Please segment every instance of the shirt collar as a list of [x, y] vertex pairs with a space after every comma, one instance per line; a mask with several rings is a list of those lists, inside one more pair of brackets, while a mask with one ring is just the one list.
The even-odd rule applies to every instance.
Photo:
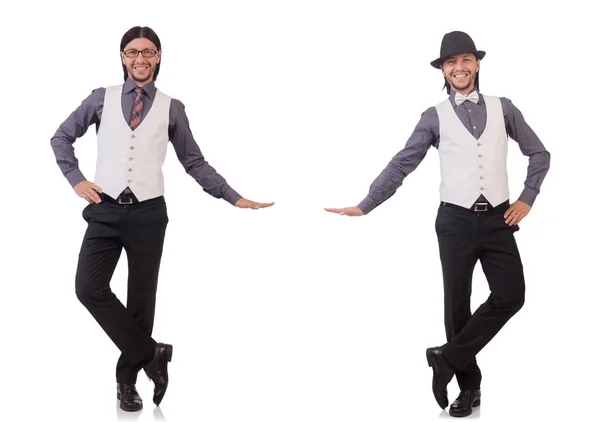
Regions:
[[[128, 77], [123, 87], [122, 95], [127, 95], [134, 91], [138, 86], [132, 79]], [[153, 101], [156, 93], [156, 89], [154, 81], [142, 86], [146, 95]]]
[[[454, 109], [457, 106], [455, 101], [456, 91], [452, 88], [451, 87], [451, 92], [449, 98], [450, 101]], [[479, 98], [477, 104], [480, 105], [485, 105], [485, 100], [484, 102], [483, 96], [478, 90]]]

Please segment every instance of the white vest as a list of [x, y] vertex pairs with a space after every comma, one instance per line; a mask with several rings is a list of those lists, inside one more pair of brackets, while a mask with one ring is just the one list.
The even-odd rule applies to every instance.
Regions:
[[138, 127], [132, 131], [124, 117], [121, 102], [123, 85], [106, 87], [103, 110], [100, 127], [97, 136], [97, 143], [98, 149], [95, 182], [108, 195], [115, 198], [128, 186], [138, 199], [142, 201], [164, 195], [164, 182], [162, 170], [162, 165], [165, 159], [167, 146], [169, 140], [168, 131], [170, 103], [172, 99], [157, 90], [151, 109]]
[[465, 127], [456, 114], [450, 101], [446, 100], [436, 106], [440, 124], [440, 140], [438, 149], [440, 156], [441, 175], [440, 200], [468, 208], [474, 204], [480, 195], [484, 195], [493, 207], [509, 199], [507, 164], [508, 141], [501, 103], [498, 97], [484, 96], [487, 112], [487, 120], [485, 128], [479, 139], [475, 138]]

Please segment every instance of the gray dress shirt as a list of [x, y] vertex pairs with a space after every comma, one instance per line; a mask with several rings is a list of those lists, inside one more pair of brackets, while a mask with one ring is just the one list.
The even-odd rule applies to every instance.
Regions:
[[[184, 105], [178, 100], [172, 99], [170, 104], [168, 134], [177, 156], [187, 173], [191, 176], [203, 187], [204, 191], [217, 198], [222, 198], [233, 205], [242, 197], [229, 186], [226, 181], [205, 159], [193, 137], [185, 111]], [[58, 164], [63, 174], [73, 187], [86, 179], [79, 168], [73, 145], [77, 138], [83, 136], [91, 125], [96, 124], [96, 133], [101, 122], [105, 93], [105, 88], [97, 88], [82, 103], [60, 126], [50, 141]], [[122, 101], [123, 116], [128, 123], [131, 118], [137, 85], [129, 77], [123, 86]], [[143, 87], [144, 91], [142, 115], [142, 121], [147, 115], [152, 106], [156, 91], [155, 83], [151, 82]]]
[[[423, 113], [419, 122], [402, 150], [396, 154], [386, 167], [371, 185], [367, 196], [358, 206], [365, 215], [392, 196], [401, 185], [405, 177], [413, 171], [423, 160], [430, 147], [438, 148], [440, 139], [438, 114], [435, 107], [431, 107]], [[508, 98], [500, 97], [507, 134], [517, 142], [522, 153], [529, 157], [529, 161], [524, 189], [518, 199], [532, 206], [539, 192], [541, 185], [549, 169], [551, 156], [537, 136], [526, 122], [522, 114], [512, 103]], [[487, 112], [484, 98], [480, 95], [477, 104], [467, 101], [457, 107], [454, 97], [456, 92], [451, 89], [450, 101], [459, 119], [474, 137], [478, 139], [484, 131], [487, 119]]]

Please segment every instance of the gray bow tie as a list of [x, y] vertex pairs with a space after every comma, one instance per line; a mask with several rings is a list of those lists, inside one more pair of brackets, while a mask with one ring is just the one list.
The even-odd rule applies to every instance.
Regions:
[[458, 106], [465, 102], [466, 101], [470, 101], [473, 103], [477, 103], [479, 98], [477, 91], [472, 91], [471, 93], [466, 96], [458, 92], [456, 93], [455, 98], [456, 105]]

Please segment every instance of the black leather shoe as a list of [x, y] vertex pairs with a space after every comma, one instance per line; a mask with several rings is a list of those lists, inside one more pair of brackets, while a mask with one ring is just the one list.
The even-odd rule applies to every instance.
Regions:
[[173, 348], [172, 345], [160, 343], [156, 344], [154, 359], [149, 364], [144, 367], [144, 370], [149, 379], [154, 382], [155, 386], [154, 391], [153, 400], [156, 405], [159, 405], [165, 394], [168, 384], [168, 379], [167, 364], [171, 361]]
[[136, 389], [135, 384], [117, 383], [117, 398], [120, 402], [119, 405], [122, 410], [130, 412], [133, 412], [141, 410], [143, 406], [142, 400]]
[[441, 408], [444, 409], [448, 406], [447, 387], [448, 383], [452, 380], [454, 373], [454, 369], [445, 362], [440, 346], [426, 349], [426, 355], [428, 364], [433, 370], [432, 388], [435, 399]]
[[457, 399], [451, 404], [449, 412], [450, 416], [457, 417], [463, 417], [471, 415], [473, 408], [480, 406], [480, 399], [481, 395], [480, 390], [462, 390], [459, 395]]

